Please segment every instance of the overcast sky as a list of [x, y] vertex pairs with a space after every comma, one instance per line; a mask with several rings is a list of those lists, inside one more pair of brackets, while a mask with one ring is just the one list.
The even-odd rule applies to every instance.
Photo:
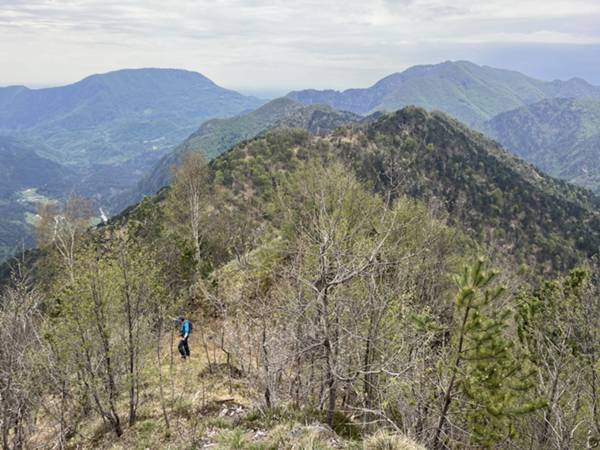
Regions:
[[513, 68], [540, 78], [549, 79], [579, 76], [600, 85], [600, 0], [282, 0], [278, 1], [246, 0], [193, 1], [188, 0], [0, 0], [0, 84], [53, 85], [72, 82], [90, 74], [128, 67], [173, 67], [199, 71], [223, 86], [247, 91], [264, 90], [284, 91], [303, 87], [340, 88], [368, 86], [387, 74], [402, 70], [412, 65], [462, 59], [503, 68]]

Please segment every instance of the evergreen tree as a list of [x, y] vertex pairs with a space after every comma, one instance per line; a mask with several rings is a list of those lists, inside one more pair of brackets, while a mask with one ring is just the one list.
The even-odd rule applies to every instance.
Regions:
[[530, 412], [540, 407], [542, 403], [532, 398], [532, 372], [525, 369], [521, 363], [508, 329], [512, 315], [510, 309], [498, 307], [498, 303], [505, 290], [502, 286], [492, 286], [497, 275], [495, 271], [486, 272], [482, 258], [471, 267], [465, 267], [462, 273], [455, 278], [458, 289], [455, 301], [455, 317], [461, 318], [459, 324], [452, 332], [454, 356], [450, 368], [451, 375], [445, 394], [439, 422], [434, 437], [434, 446], [439, 449], [443, 445], [441, 435], [447, 421], [453, 399], [457, 393], [464, 402], [461, 406], [461, 416], [474, 444], [484, 448], [490, 448], [514, 436], [513, 424], [516, 416]]

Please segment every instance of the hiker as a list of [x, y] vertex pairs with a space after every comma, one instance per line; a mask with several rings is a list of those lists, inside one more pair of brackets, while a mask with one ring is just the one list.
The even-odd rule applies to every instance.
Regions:
[[190, 321], [181, 316], [177, 318], [177, 324], [179, 328], [181, 338], [178, 345], [178, 349], [180, 353], [183, 360], [190, 357], [190, 351], [188, 341], [189, 336], [192, 331], [192, 326]]

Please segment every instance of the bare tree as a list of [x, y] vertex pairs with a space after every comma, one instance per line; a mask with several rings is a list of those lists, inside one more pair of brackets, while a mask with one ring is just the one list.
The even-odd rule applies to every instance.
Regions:
[[[227, 268], [220, 281], [221, 295], [227, 297], [230, 337], [235, 340], [236, 358], [259, 380], [267, 406], [288, 397], [297, 405], [308, 404], [324, 410], [327, 421], [332, 424], [336, 410], [363, 414], [365, 423], [373, 420], [395, 425], [395, 418], [385, 410], [394, 383], [412, 370], [419, 376], [408, 338], [412, 331], [407, 325], [408, 319], [392, 317], [401, 310], [411, 310], [414, 296], [423, 300], [423, 309], [437, 304], [436, 285], [444, 285], [439, 265], [447, 256], [437, 241], [446, 242], [443, 225], [437, 223], [413, 203], [402, 199], [392, 206], [368, 192], [342, 165], [330, 167], [310, 166], [278, 190], [280, 198], [280, 237]], [[414, 343], [426, 342], [430, 334], [415, 339]], [[433, 262], [427, 262], [427, 256], [433, 256]], [[420, 275], [412, 272], [421, 269]]]
[[176, 166], [173, 170], [173, 180], [168, 194], [169, 216], [171, 220], [171, 224], [175, 230], [180, 230], [185, 237], [190, 240], [195, 253], [196, 263], [200, 263], [202, 259], [202, 246], [205, 235], [206, 218], [210, 203], [208, 199], [210, 184], [208, 167], [204, 158], [199, 152], [189, 152], [184, 155], [180, 165]]
[[39, 219], [36, 225], [36, 232], [37, 240], [40, 245], [45, 245], [52, 244], [56, 249], [62, 258], [71, 281], [75, 280], [74, 279], [76, 248], [77, 241], [80, 235], [90, 226], [93, 215], [90, 201], [82, 197], [73, 194], [69, 196], [64, 204], [50, 203], [43, 204], [39, 207], [38, 212]]
[[0, 295], [0, 424], [3, 450], [14, 450], [26, 448], [29, 438], [35, 429], [34, 416], [41, 401], [43, 384], [40, 373], [37, 369], [36, 358], [43, 346], [37, 331], [42, 319], [39, 310], [41, 297], [37, 291], [31, 287], [27, 276], [18, 268], [13, 274], [11, 285], [4, 289]]

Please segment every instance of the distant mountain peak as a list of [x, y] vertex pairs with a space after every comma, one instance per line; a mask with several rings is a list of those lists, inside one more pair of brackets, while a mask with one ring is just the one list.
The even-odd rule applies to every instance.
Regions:
[[77, 81], [53, 86], [35, 88], [31, 88], [24, 85], [12, 85], [4, 87], [0, 87], [0, 90], [6, 89], [17, 90], [43, 91], [66, 88], [83, 84], [89, 84], [101, 82], [104, 80], [120, 79], [135, 81], [150, 76], [161, 78], [166, 80], [176, 78], [176, 77], [199, 81], [216, 85], [214, 82], [199, 72], [184, 69], [166, 68], [158, 68], [150, 67], [148, 68], [127, 68], [93, 74], [87, 76]]
[[118, 78], [120, 77], [133, 79], [151, 76], [167, 78], [167, 79], [176, 77], [180, 78], [195, 79], [200, 80], [214, 84], [214, 82], [199, 72], [182, 69], [164, 68], [151, 68], [128, 68], [102, 73], [94, 74], [84, 78], [80, 82], [85, 82], [86, 80], [108, 78]]
[[515, 71], [478, 65], [469, 61], [459, 60], [427, 65], [417, 65], [400, 72], [393, 73], [383, 78], [367, 89], [348, 89], [342, 92], [330, 90], [315, 90], [295, 91], [288, 94], [290, 98], [305, 104], [325, 103], [339, 110], [346, 110], [361, 114], [368, 114], [378, 110], [393, 111], [409, 105], [421, 106], [430, 110], [440, 110], [472, 126], [478, 126], [499, 113], [539, 101], [545, 98], [560, 97], [578, 97], [591, 96], [600, 97], [600, 89], [580, 79], [565, 81], [546, 82], [532, 78]]
[[[104, 207], [111, 197], [133, 186], [153, 164], [192, 133], [202, 123], [210, 119], [228, 117], [262, 106], [263, 101], [219, 86], [197, 72], [174, 69], [144, 68], [140, 69], [126, 69], [95, 75], [65, 86], [37, 89], [20, 87], [0, 88], [0, 133], [28, 138], [36, 152], [22, 153], [30, 162], [32, 167], [53, 167], [49, 162], [65, 165], [74, 172], [78, 193], [96, 198]], [[5, 226], [25, 220], [21, 216], [17, 219], [0, 210], [0, 260], [2, 256], [3, 242], [13, 242], [18, 233], [5, 234]], [[22, 238], [31, 230], [21, 222], [18, 228]], [[21, 210], [17, 201], [8, 205], [11, 214]], [[0, 163], [0, 176], [9, 165]], [[55, 192], [58, 198], [67, 192], [66, 187], [64, 192]], [[18, 189], [17, 183], [9, 183]], [[58, 188], [62, 186], [56, 179]]]

